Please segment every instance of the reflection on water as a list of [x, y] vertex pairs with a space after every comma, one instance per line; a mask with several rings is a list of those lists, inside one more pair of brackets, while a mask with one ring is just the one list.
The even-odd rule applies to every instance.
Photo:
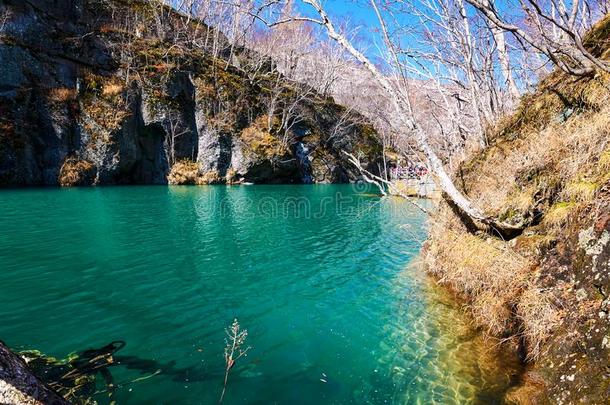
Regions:
[[[346, 186], [185, 187], [134, 187], [61, 190], [0, 190], [0, 326], [0, 339], [17, 348], [35, 348], [60, 358], [77, 349], [102, 346], [110, 340], [126, 341], [111, 370], [115, 382], [138, 382], [116, 386], [113, 397], [119, 404], [209, 404], [218, 402], [224, 372], [224, 329], [235, 318], [249, 331], [248, 344], [254, 348], [232, 370], [224, 404], [329, 404], [494, 403], [510, 381], [512, 362], [498, 368], [495, 355], [481, 337], [473, 333], [452, 303], [428, 283], [418, 266], [408, 266], [417, 255], [427, 232], [421, 212], [399, 199], [379, 199], [370, 192]], [[110, 401], [105, 392], [96, 398], [102, 405]]]

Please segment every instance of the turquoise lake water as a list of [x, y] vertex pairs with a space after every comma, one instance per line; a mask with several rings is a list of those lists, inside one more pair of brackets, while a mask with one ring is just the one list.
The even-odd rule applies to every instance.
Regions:
[[[510, 382], [511, 370], [495, 366], [495, 355], [469, 327], [451, 301], [440, 293], [413, 262], [426, 235], [424, 216], [403, 200], [383, 199], [349, 185], [314, 185], [304, 186], [118, 187], [100, 188], [0, 190], [0, 339], [15, 349], [35, 348], [55, 357], [121, 340], [127, 344], [115, 357], [120, 364], [110, 369], [118, 386], [114, 398], [117, 404], [215, 404], [221, 393], [224, 368], [224, 330], [236, 317], [248, 333], [249, 356], [240, 359], [231, 372], [224, 404], [411, 404], [494, 403]], [[95, 398], [102, 404], [110, 402], [103, 392]]]

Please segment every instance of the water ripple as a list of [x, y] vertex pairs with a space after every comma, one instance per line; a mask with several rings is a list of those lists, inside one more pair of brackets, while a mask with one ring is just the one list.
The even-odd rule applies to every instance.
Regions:
[[[222, 380], [224, 329], [236, 316], [249, 331], [250, 356], [234, 369], [225, 403], [362, 404], [462, 403], [475, 401], [480, 395], [477, 385], [499, 391], [506, 385], [505, 376], [486, 376], [476, 359], [487, 358], [456, 313], [436, 298], [416, 268], [406, 266], [418, 252], [425, 234], [425, 220], [417, 210], [398, 200], [382, 200], [355, 193], [350, 186], [263, 186], [259, 187], [138, 187], [59, 190], [10, 190], [0, 192], [0, 338], [17, 347], [34, 347], [56, 356], [121, 339], [128, 343], [122, 354], [181, 368], [180, 377], [165, 369], [159, 376], [118, 392], [118, 403], [143, 404], [156, 403], [207, 404], [216, 402]], [[142, 375], [133, 369], [118, 367], [114, 372], [117, 380], [131, 380]], [[323, 215], [315, 215], [328, 197], [343, 204], [329, 204]], [[308, 202], [294, 211], [292, 205], [295, 200]], [[269, 215], [269, 207], [275, 207], [276, 215]]]

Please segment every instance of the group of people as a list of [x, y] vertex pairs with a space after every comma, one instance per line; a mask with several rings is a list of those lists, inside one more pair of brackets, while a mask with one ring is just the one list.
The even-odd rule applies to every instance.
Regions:
[[427, 175], [428, 171], [427, 167], [421, 164], [410, 164], [405, 167], [398, 166], [391, 169], [391, 174], [394, 179], [419, 179], [424, 176]]

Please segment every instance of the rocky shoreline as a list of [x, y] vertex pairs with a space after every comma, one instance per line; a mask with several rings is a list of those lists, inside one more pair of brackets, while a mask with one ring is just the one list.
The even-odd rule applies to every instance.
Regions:
[[12, 352], [4, 343], [0, 341], [0, 404], [7, 404], [32, 405], [68, 405], [69, 403], [35, 376], [31, 372], [23, 359], [18, 355]]

